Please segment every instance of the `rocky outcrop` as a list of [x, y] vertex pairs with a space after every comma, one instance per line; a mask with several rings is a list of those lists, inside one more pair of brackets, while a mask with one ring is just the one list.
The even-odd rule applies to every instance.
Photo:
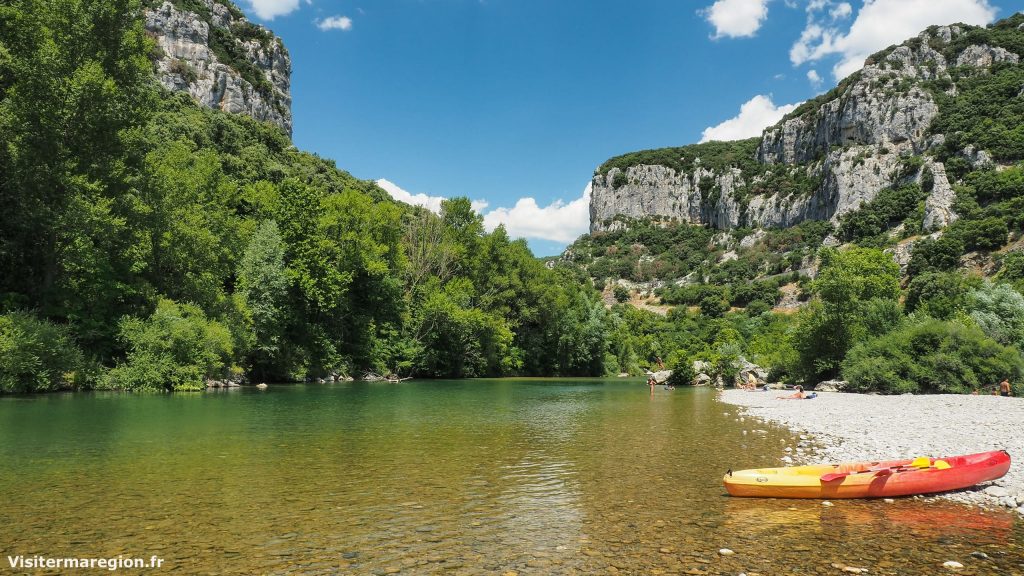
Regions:
[[[777, 124], [765, 130], [753, 158], [716, 171], [708, 158], [693, 158], [692, 169], [678, 171], [665, 165], [637, 164], [598, 169], [593, 178], [591, 200], [591, 232], [600, 232], [622, 227], [627, 220], [651, 217], [724, 229], [740, 227], [787, 227], [808, 219], [833, 221], [871, 200], [884, 188], [921, 179], [921, 174], [903, 174], [900, 169], [904, 158], [922, 155], [945, 140], [942, 134], [932, 134], [928, 129], [940, 110], [931, 90], [944, 85], [947, 94], [955, 95], [956, 88], [949, 71], [953, 66], [984, 69], [1000, 63], [1018, 63], [1018, 55], [1003, 48], [978, 43], [956, 51], [948, 48], [968, 30], [960, 26], [934, 27], [899, 46], [872, 56], [861, 70], [843, 81], [836, 89], [801, 106]], [[926, 162], [934, 181], [926, 205], [926, 229], [945, 227], [957, 218], [952, 208], [954, 195], [942, 163]], [[975, 166], [992, 161], [984, 150], [966, 149], [962, 155]], [[814, 182], [811, 188], [797, 192], [775, 183], [788, 175], [791, 181]], [[697, 144], [692, 152], [699, 155], [702, 148]]]
[[949, 182], [943, 163], [935, 162], [929, 160], [926, 166], [927, 173], [931, 173], [931, 189], [925, 203], [925, 211], [923, 225], [925, 231], [937, 230], [952, 224], [958, 217], [952, 208], [956, 195]]
[[292, 129], [290, 85], [291, 60], [282, 42], [269, 31], [246, 20], [239, 11], [217, 0], [197, 0], [206, 9], [201, 14], [180, 9], [169, 1], [144, 11], [145, 27], [156, 41], [160, 50], [156, 65], [158, 80], [168, 89], [189, 94], [204, 106], [231, 113], [242, 114], [277, 125], [290, 134]]

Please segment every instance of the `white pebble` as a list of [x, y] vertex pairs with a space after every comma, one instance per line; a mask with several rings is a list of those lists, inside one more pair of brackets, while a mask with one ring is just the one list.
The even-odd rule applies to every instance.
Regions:
[[963, 567], [964, 566], [960, 563], [955, 561], [946, 561], [942, 566], [948, 569], [958, 569]]
[[888, 504], [891, 504], [895, 502], [895, 500], [891, 498], [885, 498], [883, 501]]
[[726, 556], [730, 556], [735, 554], [736, 553], [732, 550], [727, 548], [723, 548], [718, 551], [719, 555]]
[[829, 501], [823, 501], [821, 504], [822, 506], [829, 507], [834, 506], [832, 505], [834, 504]]

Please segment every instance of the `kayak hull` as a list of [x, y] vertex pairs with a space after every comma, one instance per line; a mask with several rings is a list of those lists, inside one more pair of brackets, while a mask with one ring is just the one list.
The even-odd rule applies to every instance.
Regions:
[[[778, 468], [756, 469], [727, 473], [723, 480], [729, 495], [741, 497], [828, 499], [894, 497], [943, 492], [967, 488], [982, 482], [993, 480], [1004, 476], [1010, 467], [1010, 456], [1004, 450], [929, 460], [930, 468], [911, 468], [912, 460], [871, 461]], [[938, 460], [945, 462], [950, 467], [935, 467]], [[840, 477], [830, 480], [821, 478], [827, 474]]]

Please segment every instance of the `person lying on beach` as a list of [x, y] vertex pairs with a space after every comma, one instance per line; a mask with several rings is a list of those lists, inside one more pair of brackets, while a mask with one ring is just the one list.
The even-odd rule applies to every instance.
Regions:
[[745, 382], [743, 382], [738, 386], [749, 391], [753, 391], [757, 390], [758, 386], [757, 379], [752, 373], [748, 373]]
[[802, 386], [797, 385], [793, 394], [785, 396], [777, 396], [776, 399], [783, 399], [787, 400], [792, 399], [803, 399], [805, 398]]

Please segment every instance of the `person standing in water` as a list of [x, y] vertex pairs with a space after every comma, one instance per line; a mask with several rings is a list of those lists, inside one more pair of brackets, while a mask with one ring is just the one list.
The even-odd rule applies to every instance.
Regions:
[[999, 392], [1000, 396], [1007, 397], [1012, 396], [1012, 389], [1008, 379], [1004, 379], [1000, 384]]

